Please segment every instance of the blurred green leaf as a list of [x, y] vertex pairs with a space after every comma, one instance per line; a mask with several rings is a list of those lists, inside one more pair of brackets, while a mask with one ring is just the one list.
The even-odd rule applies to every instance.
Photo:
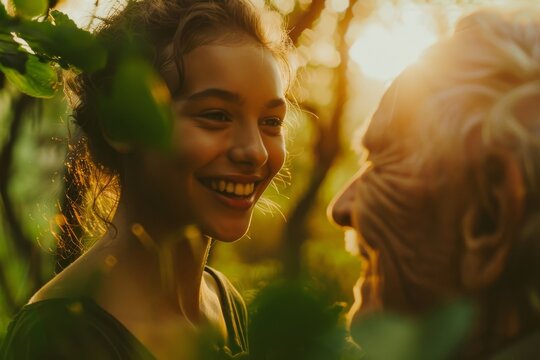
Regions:
[[25, 64], [25, 70], [24, 75], [15, 69], [1, 65], [0, 63], [0, 70], [5, 74], [7, 79], [18, 89], [22, 92], [34, 97], [43, 98], [50, 98], [55, 94], [58, 81], [57, 74], [54, 68], [48, 63], [40, 62], [37, 56], [29, 55], [28, 59]]
[[17, 14], [26, 17], [30, 18], [42, 15], [45, 13], [48, 7], [48, 0], [11, 0]]
[[374, 313], [368, 314], [358, 321], [351, 330], [352, 335], [365, 352], [367, 360], [416, 360], [420, 359], [439, 360], [451, 358], [454, 352], [469, 331], [472, 322], [473, 312], [471, 304], [461, 301], [443, 307], [434, 312], [426, 314], [420, 318], [412, 318], [390, 313]]
[[5, 8], [2, 2], [0, 2], [0, 20], [4, 20], [9, 18], [7, 17], [9, 17]]
[[120, 64], [113, 80], [110, 93], [101, 94], [100, 107], [102, 126], [109, 139], [114, 142], [134, 144], [163, 149], [167, 149], [170, 145], [170, 140], [172, 128], [172, 119], [170, 107], [170, 95], [167, 87], [151, 66], [144, 61], [134, 58], [129, 58]]
[[262, 290], [254, 301], [249, 331], [250, 335], [250, 346], [253, 359], [274, 359], [285, 360], [308, 359], [312, 360], [335, 359], [340, 359], [346, 349], [345, 343], [347, 338], [343, 313], [343, 307], [334, 305], [328, 302], [328, 297], [311, 288], [307, 282], [277, 282]]
[[464, 339], [472, 325], [474, 314], [472, 305], [464, 301], [459, 301], [448, 305], [440, 309], [424, 319], [421, 324], [422, 328], [422, 338], [429, 340], [422, 343], [423, 358], [428, 359], [446, 359]]
[[359, 321], [357, 325], [351, 330], [353, 337], [359, 344], [366, 354], [366, 359], [373, 360], [384, 360], [388, 359], [399, 360], [416, 360], [415, 356], [417, 349], [418, 328], [412, 320], [392, 314], [378, 313], [367, 315]]

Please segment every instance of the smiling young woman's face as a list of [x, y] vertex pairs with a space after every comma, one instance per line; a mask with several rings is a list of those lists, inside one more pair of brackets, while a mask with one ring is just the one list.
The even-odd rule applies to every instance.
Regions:
[[144, 182], [152, 193], [154, 207], [167, 226], [184, 225], [188, 223], [197, 225], [204, 234], [223, 241], [233, 241], [244, 235], [248, 229], [255, 204], [285, 161], [285, 145], [282, 126], [286, 110], [283, 86], [277, 62], [270, 52], [253, 43], [234, 45], [207, 45], [199, 47], [184, 56], [184, 79], [182, 89], [173, 100], [173, 108], [175, 119], [173, 134], [173, 151], [165, 155], [152, 152], [145, 153], [142, 158]]

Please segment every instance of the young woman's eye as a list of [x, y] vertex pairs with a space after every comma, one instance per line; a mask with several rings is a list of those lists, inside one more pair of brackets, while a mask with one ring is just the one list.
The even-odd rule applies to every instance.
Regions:
[[261, 125], [266, 126], [277, 127], [281, 127], [283, 124], [283, 119], [282, 119], [278, 117], [272, 117], [270, 118], [266, 118], [262, 120]]
[[226, 112], [222, 111], [209, 111], [200, 115], [202, 118], [215, 121], [220, 121], [225, 122], [230, 120], [230, 117]]

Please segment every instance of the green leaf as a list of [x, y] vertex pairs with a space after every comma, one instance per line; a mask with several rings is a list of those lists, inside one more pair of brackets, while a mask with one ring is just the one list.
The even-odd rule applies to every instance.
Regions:
[[367, 360], [383, 360], [387, 359], [402, 360], [428, 359], [433, 360], [440, 360], [451, 358], [457, 348], [468, 333], [472, 323], [473, 315], [472, 305], [463, 301], [459, 301], [440, 308], [435, 311], [427, 313], [420, 317], [412, 318], [390, 313], [376, 313], [368, 314], [358, 321], [351, 330], [351, 334], [365, 352]]
[[106, 50], [96, 38], [89, 32], [78, 28], [74, 22], [66, 15], [55, 10], [51, 12], [51, 18], [54, 23], [49, 22], [23, 21], [14, 25], [14, 29], [29, 45], [36, 53], [45, 55], [55, 60], [64, 68], [70, 64], [86, 72], [93, 72], [103, 68], [107, 61], [107, 54]]
[[308, 359], [313, 360], [340, 359], [346, 349], [346, 335], [345, 322], [341, 321], [344, 308], [333, 306], [329, 301], [327, 296], [322, 292], [311, 288], [307, 282], [281, 281], [276, 282], [262, 290], [252, 304], [252, 313], [249, 331], [251, 353], [254, 359], [276, 359], [285, 360]]
[[368, 360], [384, 360], [388, 359], [399, 360], [415, 360], [418, 349], [418, 345], [419, 329], [413, 320], [393, 314], [379, 313], [365, 315], [351, 330], [352, 336], [359, 344], [364, 351]]
[[48, 0], [11, 0], [17, 14], [30, 18], [42, 15], [45, 13], [48, 8]]
[[51, 18], [53, 19], [56, 26], [58, 26], [70, 28], [78, 28], [76, 24], [73, 20], [70, 19], [68, 15], [57, 10], [52, 10], [50, 13]]
[[21, 73], [25, 73], [26, 69], [26, 62], [28, 58], [29, 54], [21, 49], [19, 44], [15, 42], [10, 34], [4, 34], [0, 33], [0, 64], [6, 67], [12, 68], [16, 70]]
[[3, 65], [4, 67], [11, 68], [17, 71], [23, 75], [26, 71], [26, 63], [28, 58], [28, 54], [23, 52], [18, 51], [14, 53], [0, 53], [0, 65]]
[[150, 65], [142, 60], [131, 58], [121, 63], [113, 80], [110, 93], [101, 95], [100, 104], [100, 110], [102, 126], [109, 139], [114, 142], [131, 144], [163, 149], [169, 149], [172, 127], [172, 117], [170, 107], [168, 88]]
[[422, 351], [422, 358], [429, 359], [447, 359], [449, 354], [461, 343], [471, 327], [474, 315], [472, 305], [465, 301], [458, 301], [441, 308], [427, 316], [421, 323], [422, 338], [428, 340], [423, 342]]
[[2, 2], [0, 2], [0, 20], [4, 20], [9, 18], [9, 15], [8, 15], [6, 10]]
[[57, 74], [54, 68], [48, 63], [42, 63], [36, 56], [30, 55], [26, 63], [24, 75], [12, 68], [4, 66], [0, 64], [0, 70], [5, 74], [7, 79], [20, 91], [34, 97], [43, 98], [51, 98], [55, 93], [57, 88], [58, 82]]

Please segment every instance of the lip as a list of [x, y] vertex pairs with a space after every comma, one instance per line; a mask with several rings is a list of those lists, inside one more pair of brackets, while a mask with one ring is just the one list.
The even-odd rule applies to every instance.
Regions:
[[220, 194], [207, 188], [208, 192], [209, 190], [219, 200], [227, 206], [231, 208], [244, 211], [250, 209], [254, 205], [255, 201], [255, 192], [250, 197], [246, 198], [233, 198], [226, 196]]

